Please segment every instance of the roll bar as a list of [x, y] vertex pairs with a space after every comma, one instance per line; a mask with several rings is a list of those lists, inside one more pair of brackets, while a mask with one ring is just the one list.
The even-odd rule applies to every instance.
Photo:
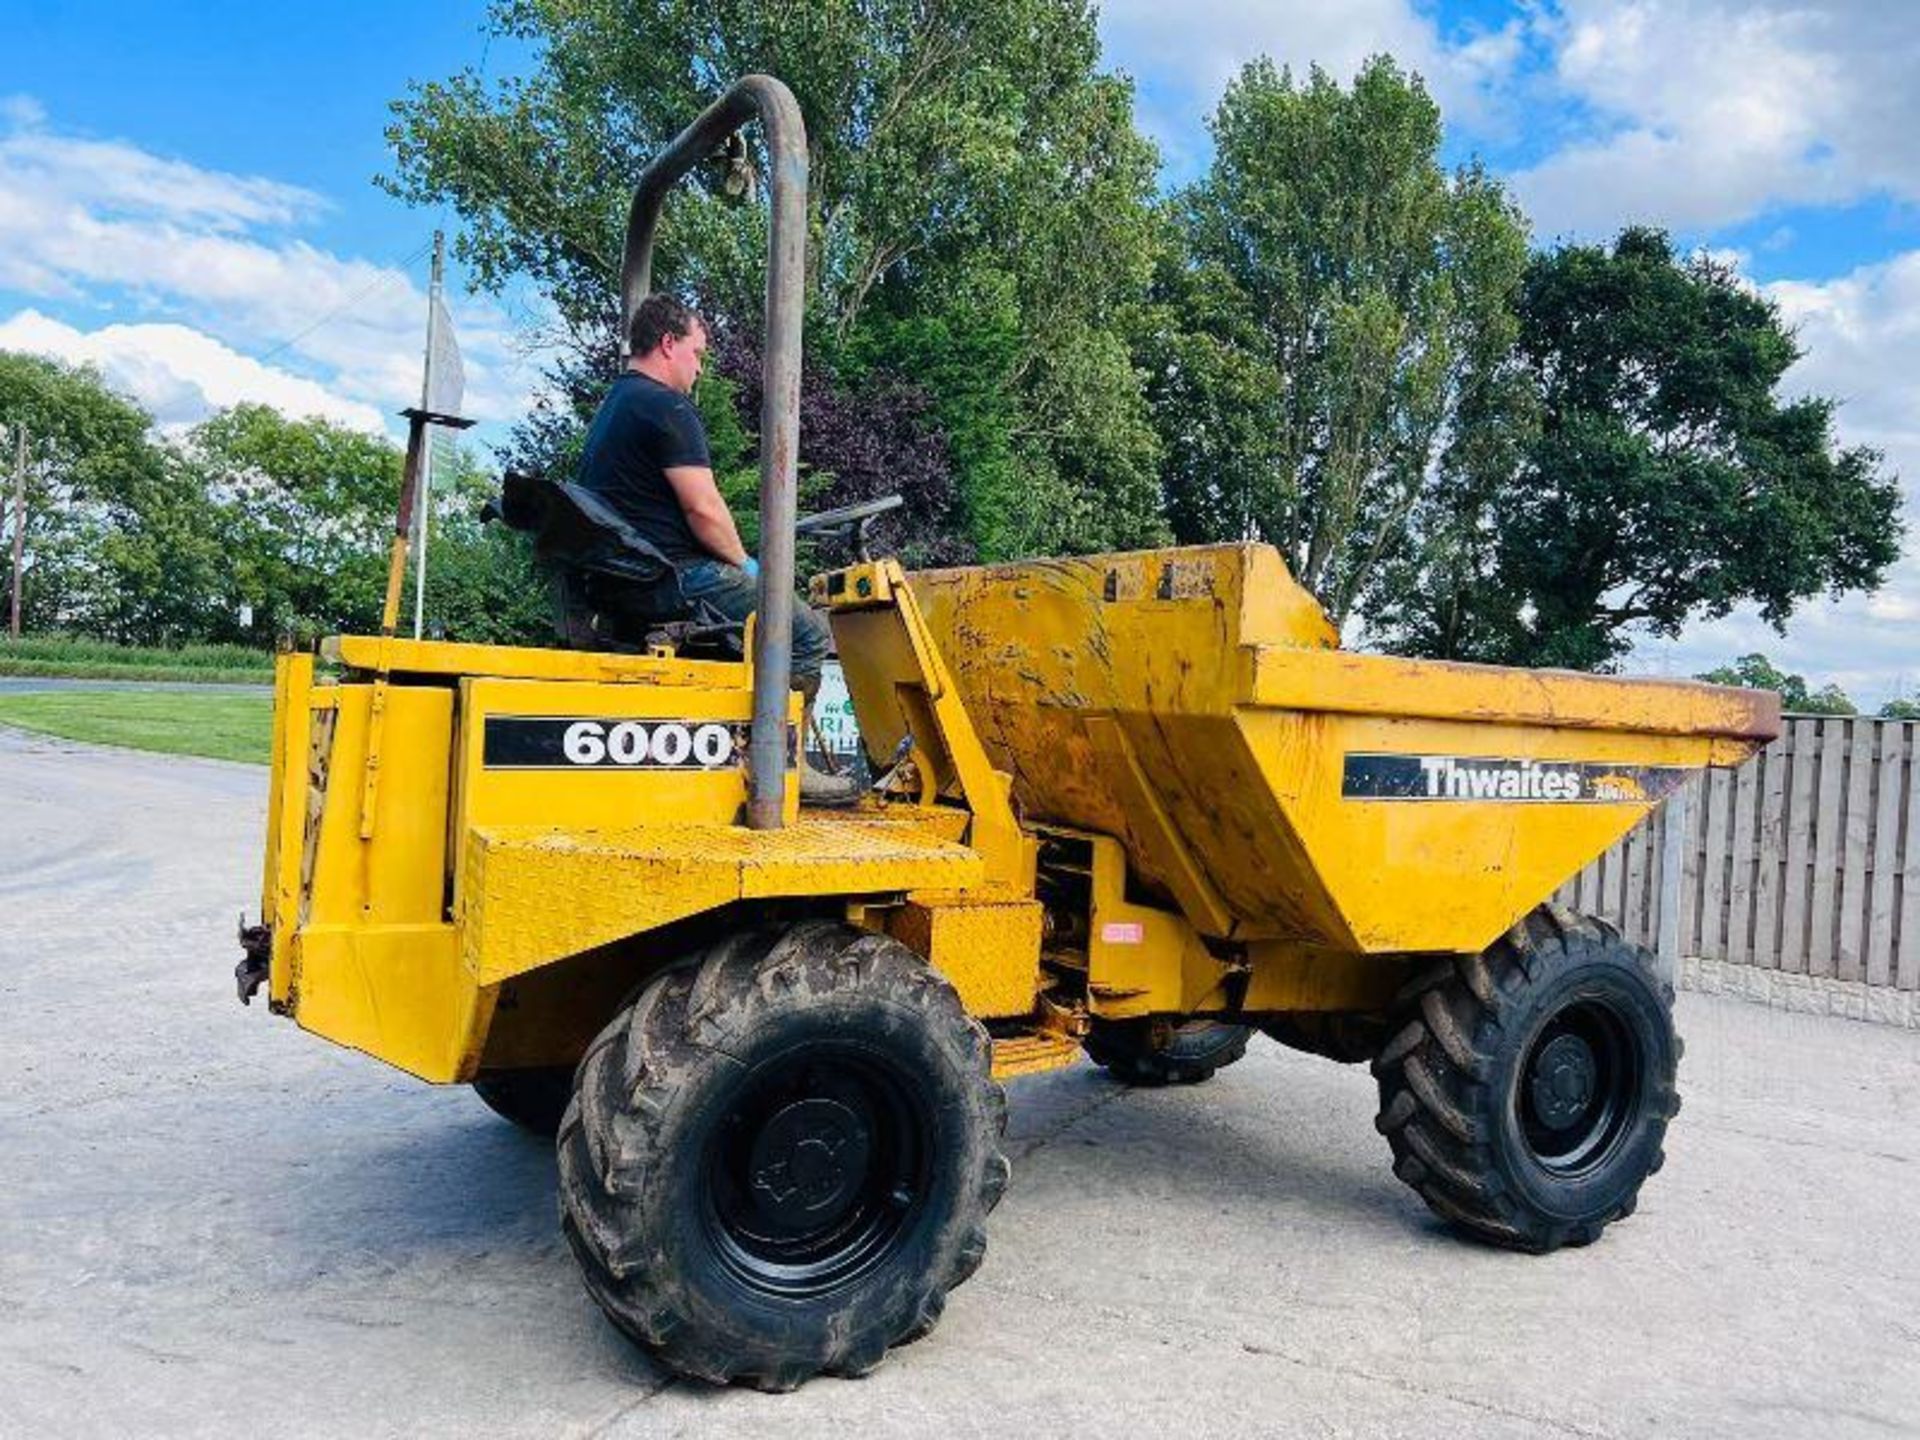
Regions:
[[790, 740], [787, 722], [791, 676], [791, 632], [795, 587], [795, 530], [809, 157], [803, 118], [791, 90], [772, 76], [753, 74], [740, 79], [646, 166], [637, 183], [627, 223], [621, 274], [621, 348], [625, 355], [633, 314], [650, 289], [652, 248], [666, 193], [735, 132], [757, 117], [764, 130], [770, 164], [770, 212], [760, 448], [760, 583], [753, 658], [753, 712], [749, 751], [748, 826], [757, 829], [780, 829]]

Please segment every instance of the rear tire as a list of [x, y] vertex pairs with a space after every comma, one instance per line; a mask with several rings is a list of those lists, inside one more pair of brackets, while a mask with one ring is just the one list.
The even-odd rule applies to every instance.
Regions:
[[1205, 1020], [1172, 1023], [1138, 1020], [1119, 1022], [1097, 1022], [1083, 1043], [1088, 1057], [1126, 1085], [1144, 1087], [1199, 1083], [1212, 1077], [1217, 1070], [1243, 1058], [1251, 1032], [1250, 1027]]
[[1374, 1064], [1382, 1104], [1377, 1126], [1391, 1143], [1395, 1174], [1445, 1220], [1493, 1244], [1538, 1253], [1594, 1241], [1606, 1225], [1633, 1213], [1643, 1181], [1661, 1167], [1666, 1126], [1680, 1106], [1674, 1082], [1682, 1045], [1671, 1024], [1672, 990], [1654, 973], [1651, 956], [1602, 921], [1542, 906], [1483, 954], [1438, 962], [1400, 993], [1396, 1031]]
[[972, 1275], [985, 1253], [984, 1221], [1004, 1190], [1010, 1169], [998, 1146], [1005, 1122], [1004, 1094], [990, 1076], [990, 1041], [945, 980], [898, 941], [835, 923], [807, 922], [734, 936], [655, 980], [597, 1037], [582, 1060], [559, 1137], [561, 1219], [591, 1295], [617, 1327], [667, 1366], [698, 1378], [786, 1391], [816, 1373], [863, 1374], [892, 1347], [933, 1328], [950, 1289]]
[[546, 1067], [533, 1069], [494, 1072], [476, 1079], [471, 1086], [478, 1097], [497, 1114], [532, 1134], [552, 1138], [557, 1132], [562, 1116], [571, 1097], [573, 1070], [566, 1067]]

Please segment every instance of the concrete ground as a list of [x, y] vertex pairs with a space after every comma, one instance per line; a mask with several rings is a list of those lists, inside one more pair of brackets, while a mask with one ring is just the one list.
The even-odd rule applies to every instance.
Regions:
[[819, 1380], [784, 1398], [671, 1381], [615, 1335], [585, 1297], [557, 1231], [551, 1154], [487, 1113], [467, 1092], [424, 1087], [233, 1001], [234, 918], [253, 906], [265, 776], [254, 768], [85, 748], [0, 730], [0, 1405], [0, 1436], [680, 1436], [1222, 1436], [1877, 1436], [1920, 1433], [1920, 1034], [1683, 996], [1685, 1107], [1637, 1216], [1588, 1249], [1536, 1260], [1482, 1249], [1449, 1236], [1390, 1175], [1368, 1075], [1259, 1043], [1245, 1061], [1201, 1088], [1130, 1093], [1084, 1065], [1012, 1086], [1013, 1187], [995, 1216], [985, 1268], [955, 1295], [940, 1329], [862, 1381]]

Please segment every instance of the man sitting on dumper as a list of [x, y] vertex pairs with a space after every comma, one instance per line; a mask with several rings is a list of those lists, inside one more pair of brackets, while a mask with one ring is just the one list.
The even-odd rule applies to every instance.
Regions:
[[[689, 397], [700, 374], [708, 342], [705, 326], [694, 310], [667, 294], [646, 297], [632, 314], [628, 365], [610, 388], [589, 427], [576, 484], [603, 497], [673, 565], [685, 600], [711, 608], [730, 621], [743, 622], [758, 606], [758, 563], [745, 550], [731, 513], [714, 480], [703, 422]], [[800, 599], [792, 609], [791, 676], [807, 707], [802, 734], [810, 733], [813, 707], [831, 640], [825, 623]], [[825, 774], [812, 768], [801, 745], [801, 800], [814, 804], [848, 804], [858, 793], [851, 777]]]

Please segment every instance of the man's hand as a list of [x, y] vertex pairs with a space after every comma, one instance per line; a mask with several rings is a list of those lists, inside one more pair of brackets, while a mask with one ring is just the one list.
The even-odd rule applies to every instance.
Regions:
[[715, 483], [711, 469], [704, 466], [666, 467], [664, 474], [675, 494], [695, 538], [717, 559], [745, 568], [750, 559], [741, 541], [733, 518]]

